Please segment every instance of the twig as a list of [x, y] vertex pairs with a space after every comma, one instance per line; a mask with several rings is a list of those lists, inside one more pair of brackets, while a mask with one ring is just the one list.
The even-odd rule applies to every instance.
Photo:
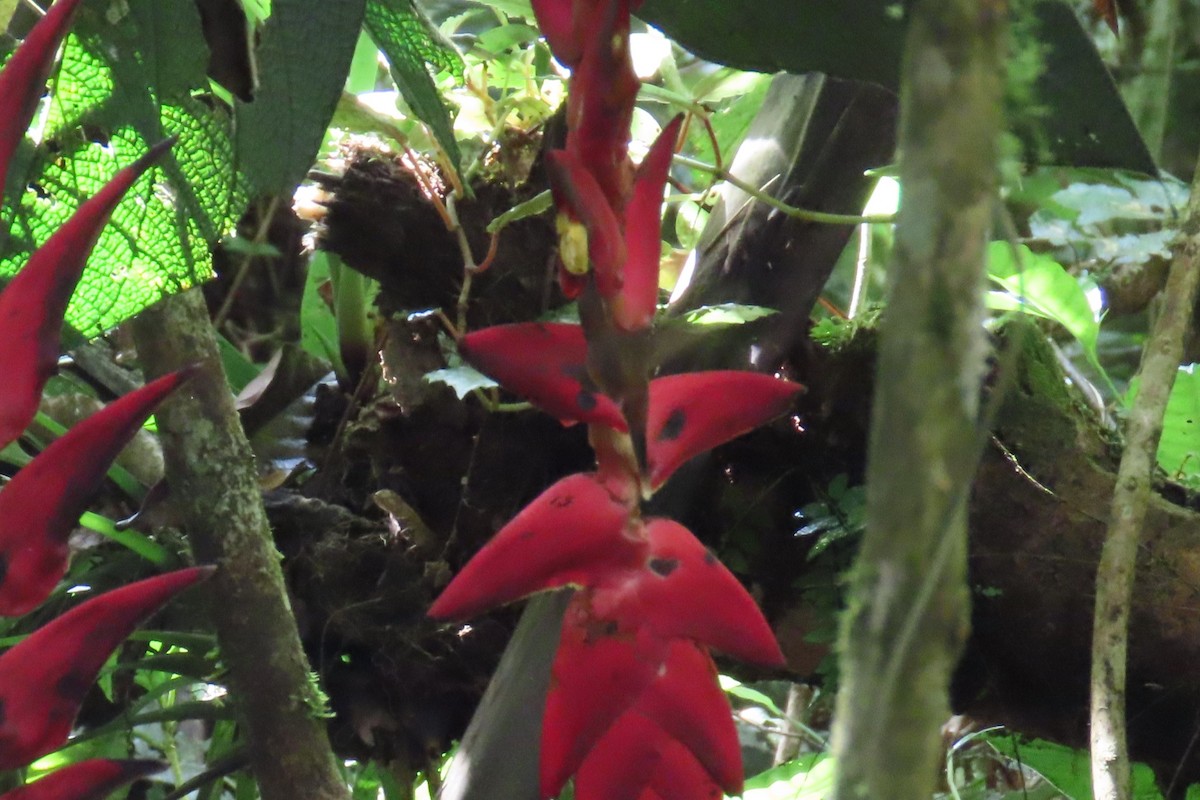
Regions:
[[[213, 319], [213, 327], [219, 330], [229, 314], [238, 293], [247, 276], [251, 265], [256, 254], [252, 251], [245, 254], [241, 262], [224, 300], [220, 308]], [[271, 197], [252, 241], [254, 245], [260, 245], [265, 242], [272, 222], [279, 205], [279, 195]]]
[[675, 154], [674, 159], [675, 163], [708, 173], [732, 185], [751, 196], [791, 217], [812, 222], [828, 224], [846, 224], [850, 225], [876, 223], [887, 224], [895, 222], [895, 215], [847, 215], [804, 209], [792, 206], [741, 180], [723, 168], [681, 155]]
[[1138, 392], [1127, 420], [1125, 445], [1112, 500], [1109, 525], [1098, 566], [1092, 648], [1090, 737], [1093, 789], [1095, 800], [1129, 800], [1131, 788], [1125, 712], [1128, 630], [1140, 530], [1147, 511], [1153, 470], [1168, 398], [1178, 370], [1200, 280], [1200, 174], [1195, 181], [1183, 230], [1189, 232], [1176, 250], [1163, 294], [1163, 307], [1144, 351]]

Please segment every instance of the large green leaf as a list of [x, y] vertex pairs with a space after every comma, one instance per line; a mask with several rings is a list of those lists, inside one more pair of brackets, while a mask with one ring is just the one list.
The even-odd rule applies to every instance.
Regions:
[[[905, 29], [903, 5], [890, 0], [780, 0], [776, 2], [732, 3], [725, 0], [647, 0], [639, 15], [700, 56], [727, 65], [759, 71], [822, 72], [835, 76], [875, 82], [896, 89]], [[1021, 42], [1028, 51], [1041, 53], [1042, 61], [1030, 101], [1047, 112], [1021, 126], [1032, 156], [1045, 163], [1116, 167], [1151, 173], [1156, 167], [1092, 42], [1069, 6], [1059, 0], [1038, 0], [1033, 4], [1032, 37]]]
[[67, 315], [68, 325], [84, 336], [94, 336], [114, 326], [166, 295], [211, 278], [210, 245], [229, 231], [246, 204], [233, 173], [229, 114], [193, 94], [208, 87], [204, 72], [206, 52], [194, 3], [189, 0], [136, 0], [123, 7], [125, 15], [101, 14], [100, 4], [82, 8], [64, 48], [61, 66], [51, 81], [52, 94], [39, 149], [26, 148], [4, 202], [4, 221], [12, 220], [9, 238], [0, 251], [0, 276], [11, 276], [37, 247], [120, 168], [144, 153], [149, 145], [173, 134], [180, 138], [169, 157], [139, 182], [117, 208], [96, 247]]
[[314, 163], [345, 83], [363, 19], [365, 0], [272, 0], [272, 13], [262, 30], [257, 59], [260, 82], [253, 103], [237, 103], [237, 164], [256, 194], [290, 193]]
[[430, 74], [429, 69], [457, 74], [462, 70], [461, 58], [449, 44], [435, 35], [432, 27], [410, 0], [368, 0], [366, 11], [366, 24], [372, 38], [388, 58], [393, 79], [414, 114], [427, 124], [457, 170], [460, 166], [460, 154], [454, 135], [451, 117]]

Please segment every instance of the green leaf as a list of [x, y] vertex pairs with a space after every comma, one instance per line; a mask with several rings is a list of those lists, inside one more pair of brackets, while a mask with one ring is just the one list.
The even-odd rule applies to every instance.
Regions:
[[368, 0], [366, 11], [366, 25], [371, 36], [388, 58], [393, 79], [412, 112], [428, 126], [456, 170], [461, 171], [461, 155], [454, 136], [451, 118], [428, 68], [457, 75], [462, 71], [462, 59], [451, 46], [437, 35], [435, 29], [416, 8], [411, 0]]
[[260, 83], [254, 102], [237, 104], [237, 152], [240, 168], [250, 182], [255, 194], [291, 193], [314, 162], [344, 87], [362, 23], [365, 0], [343, 0], [320, 2], [309, 0], [272, 0], [272, 14], [263, 27], [257, 55]]
[[709, 306], [703, 306], [690, 311], [682, 316], [687, 322], [694, 325], [739, 325], [778, 313], [776, 309], [752, 305], [732, 303], [727, 303]]
[[1002, 288], [1004, 292], [991, 292], [988, 300], [989, 306], [1001, 310], [1021, 309], [1056, 322], [1061, 325], [1078, 340], [1088, 361], [1102, 372], [1097, 355], [1099, 323], [1083, 289], [1076, 278], [1050, 256], [1035, 253], [1023, 245], [1013, 246], [1005, 242], [992, 242], [988, 249], [988, 268], [991, 279]]
[[820, 800], [832, 796], [834, 781], [834, 760], [824, 753], [805, 755], [748, 779], [742, 796], [743, 800]]
[[[1036, 771], [1056, 786], [1066, 797], [1084, 800], [1092, 797], [1090, 758], [1087, 750], [1079, 750], [1039, 739], [1017, 742], [1016, 737], [1009, 735], [994, 735], [985, 738], [1004, 755]], [[1136, 800], [1161, 800], [1162, 796], [1157, 788], [1153, 772], [1147, 765], [1135, 762], [1132, 766], [1132, 797]]]
[[[823, 72], [835, 77], [870, 81], [896, 90], [906, 26], [904, 4], [890, 0], [791, 0], [787, 2], [732, 3], [727, 0], [648, 0], [638, 14], [698, 56], [717, 63], [760, 72]], [[1059, 0], [1038, 0], [1026, 16], [1033, 35], [1019, 38], [1039, 62], [1028, 106], [1040, 105], [1047, 112], [1028, 122], [1027, 144], [1048, 163], [1121, 167], [1151, 174], [1157, 172], [1152, 159], [1089, 35], [1079, 23], [1072, 8]]]
[[1179, 367], [1169, 398], [1163, 421], [1163, 428], [1157, 454], [1158, 465], [1174, 480], [1192, 489], [1200, 489], [1200, 374], [1195, 363]]
[[0, 256], [0, 277], [11, 276], [69, 215], [121, 168], [143, 154], [149, 145], [174, 134], [180, 138], [169, 157], [139, 181], [118, 207], [98, 243], [67, 314], [68, 325], [86, 338], [100, 334], [165, 296], [208, 279], [213, 274], [209, 246], [228, 232], [246, 205], [233, 174], [228, 115], [192, 94], [206, 85], [205, 50], [195, 6], [190, 0], [130, 3], [126, 17], [111, 20], [84, 6], [64, 47], [61, 67], [53, 79], [42, 147], [18, 164], [19, 176], [10, 183], [4, 214], [13, 218], [9, 237]]
[[457, 366], [436, 370], [423, 375], [425, 381], [432, 383], [444, 383], [451, 387], [460, 399], [464, 399], [472, 390], [491, 388], [498, 386], [495, 381], [466, 364], [461, 364]]

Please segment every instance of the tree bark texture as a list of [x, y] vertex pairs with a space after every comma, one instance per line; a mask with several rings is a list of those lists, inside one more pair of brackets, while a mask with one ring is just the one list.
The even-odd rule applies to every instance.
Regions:
[[928, 0], [914, 6], [902, 75], [899, 148], [902, 196], [895, 253], [888, 272], [888, 307], [882, 326], [867, 468], [867, 528], [854, 572], [841, 643], [844, 681], [839, 695], [834, 733], [834, 752], [839, 764], [834, 796], [840, 799], [929, 798], [934, 789], [941, 744], [939, 730], [949, 713], [948, 686], [968, 630], [967, 545], [967, 499], [979, 452], [979, 398], [987, 349], [981, 320], [984, 255], [996, 193], [996, 142], [1000, 127], [1006, 4], [1000, 1]]
[[156, 414], [164, 450], [171, 500], [183, 519], [197, 561], [220, 567], [208, 589], [222, 657], [229, 670], [228, 685], [243, 724], [253, 769], [264, 800], [342, 800], [349, 797], [330, 747], [323, 717], [325, 703], [303, 653], [284, 585], [280, 561], [263, 508], [253, 459], [226, 380], [205, 303], [197, 289], [168, 298], [139, 316], [133, 326], [139, 354], [148, 379], [197, 361], [202, 367], [183, 392], [168, 401]]
[[1151, 493], [1151, 482], [1167, 403], [1182, 356], [1200, 279], [1200, 178], [1196, 179], [1185, 223], [1185, 238], [1172, 263], [1163, 296], [1162, 308], [1145, 349], [1139, 373], [1139, 390], [1126, 422], [1126, 440], [1110, 511], [1109, 525], [1097, 572], [1092, 645], [1090, 739], [1092, 762], [1093, 795], [1098, 800], [1127, 800], [1131, 795], [1130, 772], [1126, 727], [1127, 654], [1130, 614], [1138, 549]]

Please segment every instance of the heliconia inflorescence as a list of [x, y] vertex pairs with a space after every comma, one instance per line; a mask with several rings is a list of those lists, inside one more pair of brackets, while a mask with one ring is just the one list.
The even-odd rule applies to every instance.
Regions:
[[[177, 594], [213, 573], [213, 567], [192, 567], [152, 577], [86, 600], [37, 630], [0, 655], [0, 771], [22, 767], [64, 745], [83, 700], [105, 662], [134, 627]], [[70, 430], [34, 459], [0, 491], [0, 614], [21, 615], [43, 601], [63, 576], [67, 559], [66, 539], [112, 462], [159, 402], [188, 378], [190, 368], [164, 377], [120, 399]], [[153, 147], [134, 164], [118, 172], [94, 197], [88, 200], [31, 257], [0, 294], [0, 433], [0, 448], [15, 440], [35, 416], [44, 386], [56, 367], [65, 312], [94, 244], [123, 195], [172, 145], [168, 140]], [[79, 0], [57, 0], [0, 71], [0, 187], [41, 97], [55, 57]], [[120, 785], [160, 770], [159, 762], [94, 760], [76, 763], [2, 796], [7, 800], [87, 800], [104, 797]]]
[[[767, 375], [732, 370], [649, 377], [652, 370], [638, 348], [653, 324], [658, 294], [662, 199], [682, 116], [670, 121], [637, 168], [626, 153], [638, 82], [627, 51], [632, 0], [533, 0], [533, 8], [553, 54], [571, 70], [568, 99], [568, 131], [565, 147], [547, 154], [547, 168], [558, 216], [560, 286], [602, 310], [603, 320], [579, 325], [534, 322], [488, 328], [461, 336], [458, 350], [468, 362], [565, 424], [587, 424], [598, 470], [564, 477], [531, 502], [463, 567], [429, 609], [435, 619], [463, 619], [540, 591], [571, 585], [577, 589], [566, 609], [547, 696], [540, 749], [540, 796], [555, 797], [573, 776], [577, 800], [712, 800], [743, 789], [740, 753], [728, 703], [718, 685], [710, 649], [762, 666], [781, 667], [785, 660], [765, 618], [743, 586], [686, 528], [670, 519], [643, 517], [640, 504], [688, 460], [787, 412], [802, 386]], [[626, 360], [612, 353], [626, 346], [634, 348]]]

